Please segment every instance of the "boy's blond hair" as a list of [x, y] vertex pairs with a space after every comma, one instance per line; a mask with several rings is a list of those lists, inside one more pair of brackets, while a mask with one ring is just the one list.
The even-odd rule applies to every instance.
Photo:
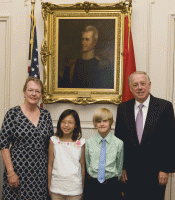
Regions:
[[112, 126], [113, 120], [113, 115], [111, 111], [106, 108], [101, 108], [97, 110], [96, 110], [93, 116], [93, 122], [95, 127], [97, 122], [97, 121], [102, 120], [109, 120]]

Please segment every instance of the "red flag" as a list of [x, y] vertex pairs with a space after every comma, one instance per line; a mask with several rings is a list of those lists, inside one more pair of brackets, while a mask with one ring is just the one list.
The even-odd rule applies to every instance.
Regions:
[[[136, 71], [136, 67], [135, 60], [133, 44], [131, 30], [131, 28], [129, 32], [128, 21], [128, 16], [126, 16], [125, 19], [125, 25], [124, 42], [124, 49], [123, 66], [123, 89], [122, 102], [124, 102], [129, 100], [134, 97], [133, 96], [131, 92], [129, 87], [129, 83], [128, 79], [129, 75]], [[129, 39], [129, 49], [128, 46], [128, 37]]]

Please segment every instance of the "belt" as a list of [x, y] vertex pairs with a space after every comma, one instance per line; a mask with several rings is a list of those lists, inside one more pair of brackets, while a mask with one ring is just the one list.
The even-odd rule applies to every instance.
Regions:
[[99, 182], [98, 179], [94, 178], [89, 175], [88, 174], [88, 179], [98, 182], [100, 184], [105, 184], [103, 185], [116, 181], [118, 181], [118, 177], [114, 177], [106, 180], [102, 183]]

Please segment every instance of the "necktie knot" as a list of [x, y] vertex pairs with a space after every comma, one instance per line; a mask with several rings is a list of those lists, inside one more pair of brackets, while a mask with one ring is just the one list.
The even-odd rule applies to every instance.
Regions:
[[140, 111], [141, 109], [142, 111], [142, 109], [144, 105], [142, 104], [141, 104], [138, 106]]
[[105, 141], [105, 139], [102, 139], [102, 143], [106, 142]]

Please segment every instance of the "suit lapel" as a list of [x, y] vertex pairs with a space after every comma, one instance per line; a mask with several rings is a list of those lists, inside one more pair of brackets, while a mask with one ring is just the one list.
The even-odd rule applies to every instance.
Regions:
[[138, 138], [136, 130], [135, 116], [134, 109], [135, 99], [132, 99], [129, 103], [129, 104], [127, 108], [127, 123], [126, 123], [128, 127], [130, 134], [130, 139], [133, 141], [135, 141], [135, 144], [139, 145]]
[[155, 125], [158, 118], [158, 103], [155, 98], [151, 95], [150, 96], [150, 101], [148, 110], [146, 119], [144, 128], [142, 137], [141, 144], [143, 144], [149, 137], [152, 133], [154, 125]]

